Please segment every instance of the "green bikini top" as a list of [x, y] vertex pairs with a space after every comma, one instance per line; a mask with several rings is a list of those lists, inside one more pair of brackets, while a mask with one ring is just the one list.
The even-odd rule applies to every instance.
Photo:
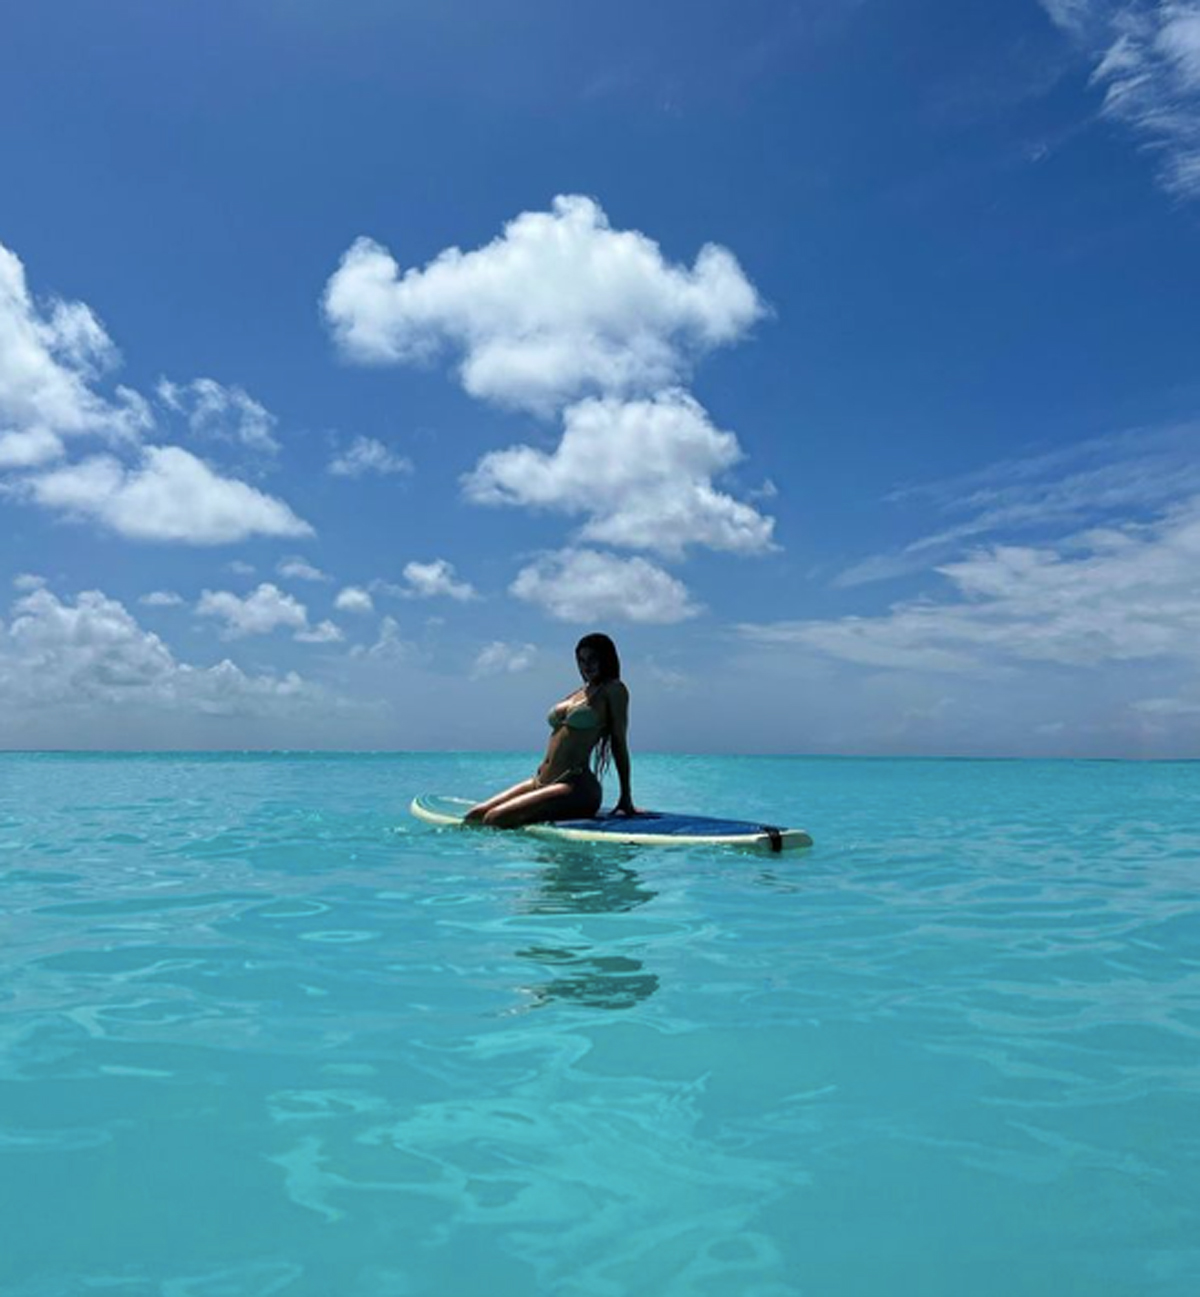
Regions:
[[600, 721], [595, 710], [584, 701], [573, 706], [565, 706], [560, 703], [551, 708], [547, 716], [548, 724], [555, 730], [564, 725], [573, 729], [585, 729], [599, 727]]

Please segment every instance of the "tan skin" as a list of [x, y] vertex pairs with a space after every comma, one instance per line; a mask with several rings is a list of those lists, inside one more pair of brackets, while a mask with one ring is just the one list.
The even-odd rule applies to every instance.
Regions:
[[627, 741], [629, 694], [621, 680], [601, 681], [599, 656], [588, 646], [577, 651], [576, 660], [584, 686], [557, 705], [564, 710], [585, 701], [597, 712], [600, 723], [597, 729], [579, 730], [563, 724], [553, 731], [536, 778], [527, 779], [470, 808], [464, 821], [499, 828], [515, 828], [527, 824], [577, 816], [577, 797], [569, 784], [555, 777], [585, 767], [601, 732], [609, 732], [612, 756], [620, 785], [620, 795], [613, 814], [638, 815], [632, 799], [629, 751]]

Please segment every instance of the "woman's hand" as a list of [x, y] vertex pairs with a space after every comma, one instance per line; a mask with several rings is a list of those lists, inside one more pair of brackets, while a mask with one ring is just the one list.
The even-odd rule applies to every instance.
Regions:
[[633, 817], [641, 814], [640, 809], [634, 806], [631, 798], [621, 798], [614, 807], [612, 814], [617, 815], [621, 815]]

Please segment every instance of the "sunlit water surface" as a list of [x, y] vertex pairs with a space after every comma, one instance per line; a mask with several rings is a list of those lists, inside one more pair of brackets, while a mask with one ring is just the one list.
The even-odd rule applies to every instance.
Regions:
[[1200, 765], [639, 757], [637, 798], [644, 806], [742, 815], [808, 827], [818, 845], [798, 858], [560, 846], [500, 833], [433, 830], [405, 814], [415, 791], [479, 793], [524, 776], [530, 759], [510, 756], [0, 756], [0, 1291], [7, 1297], [269, 1297], [530, 1297], [691, 1297], [1010, 1297], [1196, 1294], [1200, 1282]]

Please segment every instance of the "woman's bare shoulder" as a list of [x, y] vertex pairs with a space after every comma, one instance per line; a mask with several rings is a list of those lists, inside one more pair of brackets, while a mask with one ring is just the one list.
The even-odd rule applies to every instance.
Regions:
[[610, 706], [627, 707], [629, 699], [629, 690], [622, 680], [617, 679], [607, 682], [604, 686], [604, 692]]

